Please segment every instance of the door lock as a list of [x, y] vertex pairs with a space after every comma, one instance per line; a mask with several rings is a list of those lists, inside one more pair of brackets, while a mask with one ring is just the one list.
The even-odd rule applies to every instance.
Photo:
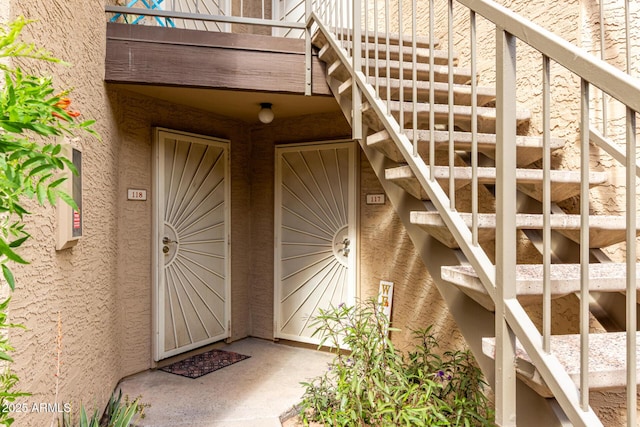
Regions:
[[168, 246], [166, 245], [164, 245], [162, 249], [162, 250], [164, 254], [168, 254], [170, 250]]
[[338, 245], [342, 244], [343, 246], [342, 248], [338, 250], [338, 252], [342, 252], [342, 255], [346, 257], [347, 257], [350, 251], [350, 242], [349, 238], [345, 237], [342, 242], [337, 243], [336, 245]]

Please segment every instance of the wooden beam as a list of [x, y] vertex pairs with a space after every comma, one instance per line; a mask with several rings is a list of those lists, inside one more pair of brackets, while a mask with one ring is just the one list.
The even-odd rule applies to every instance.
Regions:
[[[109, 23], [107, 29], [107, 37], [105, 71], [105, 81], [113, 83], [126, 83], [272, 92], [298, 94], [305, 94], [305, 53], [303, 40], [244, 34], [220, 33], [169, 28]], [[324, 65], [314, 56], [312, 62], [312, 94], [332, 96], [324, 77]]]

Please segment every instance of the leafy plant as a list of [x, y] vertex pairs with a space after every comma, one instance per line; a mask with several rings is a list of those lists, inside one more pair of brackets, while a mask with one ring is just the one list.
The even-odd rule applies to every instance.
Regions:
[[[36, 200], [40, 205], [55, 204], [59, 198], [77, 209], [71, 197], [59, 189], [64, 179], [58, 177], [58, 172], [67, 168], [77, 173], [71, 161], [61, 154], [62, 148], [59, 142], [48, 142], [52, 138], [67, 134], [71, 136], [80, 131], [99, 136], [92, 128], [94, 121], [76, 122], [80, 113], [70, 109], [69, 91], [56, 92], [51, 78], [32, 75], [24, 72], [10, 63], [0, 63], [0, 70], [4, 75], [0, 87], [0, 266], [3, 276], [12, 292], [15, 288], [15, 279], [10, 267], [11, 263], [27, 264], [29, 262], [16, 252], [31, 236], [26, 229], [25, 218], [29, 213], [24, 204], [24, 200]], [[24, 58], [58, 63], [62, 62], [45, 50], [19, 40], [21, 32], [29, 22], [22, 17], [6, 25], [0, 25], [0, 59]], [[0, 359], [9, 362], [13, 361], [8, 353], [13, 350], [5, 333], [8, 328], [19, 326], [7, 321], [8, 298], [0, 303]], [[0, 404], [4, 410], [7, 404], [26, 393], [13, 391], [18, 379], [7, 367], [0, 379]], [[0, 425], [11, 426], [13, 419], [8, 411], [2, 410], [0, 414]]]
[[58, 426], [65, 427], [129, 427], [139, 418], [144, 418], [144, 410], [148, 405], [140, 403], [139, 398], [130, 402], [126, 396], [123, 401], [122, 391], [119, 391], [118, 395], [112, 394], [103, 415], [97, 409], [89, 417], [83, 405], [81, 405], [78, 420], [74, 422], [70, 413], [64, 413]]
[[[493, 411], [482, 389], [486, 384], [469, 351], [445, 352], [442, 357], [435, 353], [438, 344], [431, 331], [431, 327], [413, 332], [417, 342], [414, 349], [405, 355], [396, 349], [386, 331], [398, 330], [389, 327], [389, 321], [375, 301], [368, 301], [353, 307], [342, 305], [321, 311], [315, 320], [316, 335], [321, 337], [321, 345], [328, 345], [334, 349], [335, 356], [326, 373], [308, 382], [302, 383], [305, 389], [301, 406], [301, 416], [305, 425], [312, 421], [332, 426], [493, 426]], [[340, 345], [350, 350], [339, 350]]]

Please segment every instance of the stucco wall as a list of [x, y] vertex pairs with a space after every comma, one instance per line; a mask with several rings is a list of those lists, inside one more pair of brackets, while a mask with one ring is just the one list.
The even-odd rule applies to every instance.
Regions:
[[[17, 288], [10, 307], [11, 321], [23, 323], [28, 329], [11, 331], [12, 344], [16, 347], [14, 369], [20, 378], [19, 389], [31, 392], [32, 396], [20, 399], [20, 403], [54, 403], [56, 383], [59, 379], [59, 402], [85, 403], [90, 407], [96, 404], [103, 405], [119, 378], [119, 334], [116, 327], [117, 317], [116, 265], [117, 261], [117, 224], [115, 212], [117, 201], [117, 164], [118, 152], [114, 120], [103, 86], [105, 26], [102, 1], [85, 2], [80, 8], [73, 2], [60, 1], [48, 2], [45, 8], [40, 1], [10, 0], [10, 17], [24, 16], [35, 21], [24, 30], [24, 37], [50, 50], [54, 55], [71, 63], [70, 67], [46, 63], [20, 62], [30, 71], [54, 76], [55, 86], [60, 90], [72, 87], [72, 108], [82, 112], [81, 118], [98, 120], [95, 127], [102, 137], [102, 142], [83, 134], [77, 143], [83, 150], [84, 188], [83, 229], [84, 235], [76, 247], [56, 252], [54, 235], [57, 227], [54, 209], [32, 206], [33, 214], [27, 218], [28, 231], [33, 237], [21, 252], [32, 264], [16, 268]], [[54, 413], [31, 412], [17, 413], [15, 425], [28, 426], [50, 425]], [[56, 347], [58, 312], [61, 320], [62, 347], [60, 376], [56, 378]]]
[[[152, 128], [156, 126], [229, 140], [231, 164], [231, 261], [232, 339], [242, 338], [250, 334], [248, 281], [250, 269], [250, 260], [246, 255], [249, 251], [250, 238], [249, 209], [249, 173], [248, 162], [250, 151], [249, 133], [241, 123], [201, 111], [193, 110], [137, 94], [126, 90], [109, 89], [111, 103], [119, 115], [120, 177], [118, 187], [119, 206], [118, 211], [120, 250], [118, 260], [118, 273], [119, 329], [122, 333], [121, 351], [122, 377], [151, 367], [151, 345], [152, 317], [151, 285], [152, 281], [151, 262], [152, 204], [153, 192], [151, 171], [153, 134]], [[127, 188], [146, 189], [150, 197], [144, 202], [126, 200]]]

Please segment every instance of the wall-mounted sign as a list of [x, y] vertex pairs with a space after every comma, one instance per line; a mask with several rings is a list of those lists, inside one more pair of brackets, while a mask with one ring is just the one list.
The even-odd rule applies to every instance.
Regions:
[[385, 194], [383, 193], [381, 194], [367, 194], [366, 197], [366, 204], [369, 205], [384, 205], [386, 200]]
[[147, 199], [147, 191], [143, 189], [128, 189], [127, 192], [127, 198], [128, 200], [139, 201], [146, 201]]
[[78, 148], [72, 147], [70, 143], [66, 141], [61, 141], [61, 151], [73, 164], [77, 173], [73, 173], [67, 168], [59, 174], [66, 179], [59, 188], [72, 197], [77, 207], [71, 206], [62, 200], [59, 200], [56, 207], [58, 219], [58, 224], [56, 238], [56, 250], [62, 250], [75, 246], [83, 233], [82, 198], [82, 151]]

